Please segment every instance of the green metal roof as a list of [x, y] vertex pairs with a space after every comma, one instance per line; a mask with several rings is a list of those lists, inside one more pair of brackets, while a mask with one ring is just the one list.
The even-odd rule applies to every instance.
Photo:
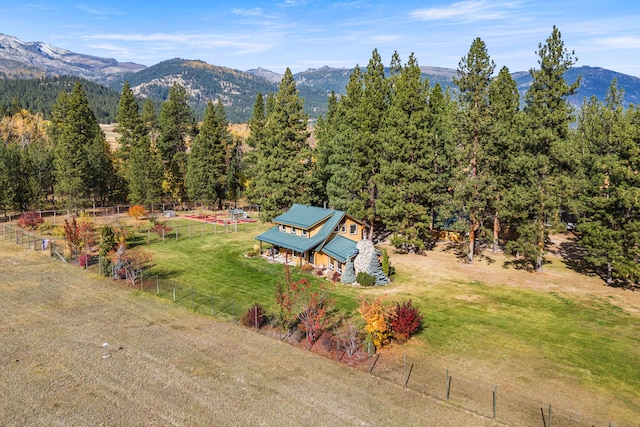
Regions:
[[288, 232], [280, 231], [277, 225], [256, 237], [257, 240], [262, 241], [281, 247], [287, 248], [299, 252], [304, 252], [317, 246], [324, 241], [320, 232], [311, 238], [295, 235]]
[[310, 206], [298, 204], [294, 204], [290, 209], [290, 210], [274, 218], [272, 222], [279, 224], [283, 224], [307, 230], [329, 217], [337, 213], [343, 214], [343, 212], [330, 209], [326, 209], [319, 207]]
[[334, 210], [294, 204], [289, 211], [277, 217], [273, 221], [279, 224], [283, 224], [307, 230], [320, 222], [325, 221], [318, 232], [311, 238], [305, 237], [281, 230], [276, 226], [257, 236], [257, 240], [302, 253], [312, 249], [316, 252], [322, 252], [344, 263], [355, 251], [357, 242], [336, 234], [332, 234], [345, 216], [345, 212]]
[[319, 251], [325, 253], [333, 258], [338, 260], [343, 263], [352, 255], [356, 249], [357, 242], [344, 237], [340, 235], [336, 235], [325, 244]]

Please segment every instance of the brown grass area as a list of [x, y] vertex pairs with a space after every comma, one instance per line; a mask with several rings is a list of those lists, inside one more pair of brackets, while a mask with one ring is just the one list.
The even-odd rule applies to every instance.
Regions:
[[[0, 419], [4, 425], [352, 425], [493, 425], [489, 420], [426, 396], [238, 326], [195, 314], [172, 303], [142, 294], [114, 281], [95, 277], [77, 268], [0, 240], [0, 314]], [[103, 358], [103, 341], [108, 343], [108, 358]]]

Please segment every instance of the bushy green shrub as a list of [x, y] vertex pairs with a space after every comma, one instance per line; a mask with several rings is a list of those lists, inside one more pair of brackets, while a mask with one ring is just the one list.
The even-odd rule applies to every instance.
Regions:
[[356, 278], [356, 282], [362, 286], [372, 286], [376, 283], [376, 278], [372, 275], [366, 272], [362, 271], [357, 274]]

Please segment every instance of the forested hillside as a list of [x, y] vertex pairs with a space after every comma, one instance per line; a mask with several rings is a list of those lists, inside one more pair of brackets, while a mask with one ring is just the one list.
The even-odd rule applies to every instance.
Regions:
[[[250, 117], [253, 101], [258, 92], [269, 93], [275, 90], [276, 86], [261, 77], [257, 77], [237, 70], [211, 65], [202, 61], [178, 59], [172, 59], [147, 68], [139, 72], [124, 75], [123, 80], [128, 81], [135, 95], [139, 97], [148, 98], [157, 101], [164, 101], [168, 99], [169, 90], [175, 81], [186, 89], [189, 96], [191, 105], [198, 118], [202, 118], [208, 101], [221, 101], [225, 107], [229, 119], [235, 123], [246, 123]], [[121, 90], [123, 81], [111, 86], [117, 90]]]
[[[262, 219], [269, 220], [295, 203], [332, 206], [362, 220], [372, 240], [382, 229], [399, 252], [427, 252], [444, 233], [455, 233], [462, 241], [457, 250], [469, 264], [487, 248], [512, 254], [516, 267], [540, 271], [544, 268], [549, 231], [569, 228], [577, 230], [589, 270], [598, 273], [611, 285], [638, 285], [640, 277], [640, 108], [624, 104], [625, 95], [617, 80], [609, 82], [604, 99], [590, 98], [577, 108], [570, 102], [586, 79], [571, 77], [576, 59], [565, 47], [556, 27], [538, 51], [540, 69], [532, 71], [524, 94], [508, 68], [495, 65], [483, 41], [477, 38], [461, 61], [454, 80], [456, 92], [426, 80], [415, 56], [404, 61], [395, 53], [387, 68], [376, 50], [366, 67], [353, 69], [342, 95], [328, 98], [327, 113], [319, 118], [310, 139], [309, 120], [295, 77], [288, 68], [275, 92], [255, 96], [249, 121], [250, 135], [244, 142], [230, 132], [224, 101], [208, 102], [200, 125], [190, 102], [197, 88], [185, 85], [201, 73], [219, 84], [217, 71], [200, 62], [187, 65], [190, 71], [176, 74], [165, 99], [158, 108], [148, 100], [141, 109], [133, 93], [142, 86], [123, 85], [117, 111], [118, 152], [111, 153], [83, 85], [76, 83], [71, 92], [58, 96], [51, 111], [51, 125], [44, 127], [41, 116], [15, 108], [0, 121], [0, 209], [23, 210], [47, 206], [82, 207], [97, 203], [149, 204], [170, 201], [220, 207], [224, 202], [242, 197], [261, 206]], [[184, 64], [171, 62], [161, 74], [184, 68]], [[245, 81], [239, 72], [235, 86]], [[262, 87], [256, 78], [252, 91]]]
[[32, 113], [42, 113], [45, 119], [49, 119], [54, 105], [58, 96], [61, 91], [70, 92], [77, 82], [81, 82], [87, 96], [91, 109], [100, 123], [111, 123], [115, 120], [120, 94], [102, 85], [75, 77], [61, 76], [22, 80], [0, 79], [0, 117], [5, 110], [14, 113], [24, 108]]

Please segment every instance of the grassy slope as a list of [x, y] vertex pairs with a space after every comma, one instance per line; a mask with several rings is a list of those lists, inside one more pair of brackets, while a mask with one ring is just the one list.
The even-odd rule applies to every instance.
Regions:
[[[392, 384], [236, 325], [192, 313], [179, 305], [141, 293], [123, 283], [98, 278], [92, 274], [0, 239], [0, 313], [0, 425], [229, 425], [342, 425], [346, 426], [393, 425], [493, 425], [489, 420]], [[103, 341], [108, 343], [108, 358], [103, 359]]]
[[[426, 259], [437, 257], [441, 264], [439, 272], [417, 268], [413, 265], [403, 266], [403, 257], [392, 258], [399, 270], [396, 283], [383, 289], [356, 289], [337, 285], [333, 292], [342, 311], [353, 313], [360, 294], [371, 296], [387, 294], [389, 300], [400, 301], [411, 298], [423, 311], [428, 326], [405, 351], [420, 360], [437, 359], [437, 363], [455, 360], [463, 366], [466, 374], [496, 383], [513, 383], [515, 387], [525, 389], [521, 399], [561, 402], [569, 416], [585, 422], [630, 421], [640, 414], [640, 325], [637, 312], [622, 309], [611, 296], [586, 292], [574, 294], [564, 292], [562, 285], [570, 286], [590, 279], [572, 272], [556, 260], [546, 267], [551, 276], [537, 276], [531, 273], [510, 271], [506, 279], [499, 263], [477, 264], [464, 274], [457, 274], [451, 266], [459, 264], [452, 254], [429, 254]], [[161, 274], [221, 295], [234, 298], [246, 305], [256, 301], [272, 309], [274, 285], [280, 276], [280, 269], [259, 259], [247, 259], [241, 256], [255, 245], [254, 238], [265, 226], [255, 225], [241, 231], [208, 238], [151, 243], [159, 266], [153, 268]], [[550, 280], [554, 287], [517, 286], [520, 281]], [[595, 398], [603, 400], [591, 409], [580, 407], [592, 404]], [[561, 394], [571, 393], [571, 398], [564, 403]], [[475, 276], [481, 271], [485, 274], [480, 281]]]

